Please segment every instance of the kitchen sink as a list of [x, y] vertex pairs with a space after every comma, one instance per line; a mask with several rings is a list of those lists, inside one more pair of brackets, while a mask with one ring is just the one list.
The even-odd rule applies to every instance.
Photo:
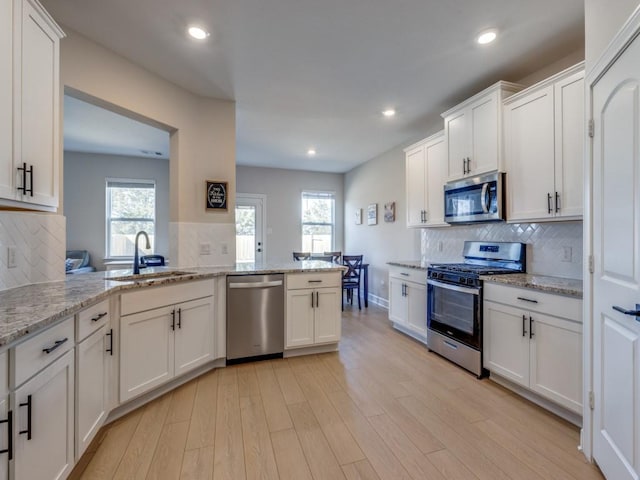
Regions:
[[120, 276], [113, 277], [109, 277], [108, 280], [113, 281], [129, 281], [140, 282], [156, 280], [165, 278], [178, 277], [186, 275], [193, 275], [195, 272], [181, 271], [167, 271], [163, 272], [155, 272], [136, 274], [131, 274]]

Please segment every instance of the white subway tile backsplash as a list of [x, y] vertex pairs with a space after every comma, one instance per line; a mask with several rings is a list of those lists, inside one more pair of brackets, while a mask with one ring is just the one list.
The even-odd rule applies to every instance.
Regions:
[[[489, 223], [483, 224], [423, 229], [421, 236], [421, 250], [422, 262], [462, 262], [462, 248], [465, 240], [522, 242], [527, 244], [527, 273], [582, 279], [583, 242], [582, 222], [549, 222], [525, 224]], [[571, 248], [571, 261], [564, 261], [565, 246]], [[441, 241], [442, 250], [438, 249]]]
[[[235, 224], [171, 222], [169, 226], [171, 252], [170, 257], [173, 266], [184, 267], [226, 266], [235, 264], [235, 243], [236, 239], [235, 230]], [[209, 254], [201, 254], [199, 247], [204, 244], [209, 246]]]
[[[27, 284], [61, 280], [65, 279], [64, 259], [65, 261], [66, 219], [61, 215], [42, 214], [22, 212], [0, 212], [0, 290], [12, 288]], [[16, 247], [16, 268], [8, 268], [7, 249], [10, 245]]]

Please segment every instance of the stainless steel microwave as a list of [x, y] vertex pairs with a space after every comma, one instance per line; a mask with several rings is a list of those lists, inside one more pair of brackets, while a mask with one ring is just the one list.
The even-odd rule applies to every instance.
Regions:
[[505, 220], [504, 195], [504, 173], [493, 173], [481, 176], [469, 178], [445, 184], [444, 189], [445, 221], [449, 223], [466, 223], [500, 221]]

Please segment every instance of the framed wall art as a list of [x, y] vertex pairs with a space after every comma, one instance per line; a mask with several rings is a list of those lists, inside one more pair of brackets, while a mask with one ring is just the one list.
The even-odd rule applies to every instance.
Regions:
[[228, 182], [224, 181], [212, 181], [206, 180], [206, 209], [217, 211], [226, 212], [228, 208]]
[[375, 204], [370, 204], [367, 209], [367, 224], [370, 225], [376, 225], [377, 223], [377, 204], [373, 203]]
[[355, 211], [355, 224], [358, 225], [362, 224], [362, 210], [361, 208], [357, 208]]
[[390, 202], [385, 204], [384, 205], [384, 221], [387, 222], [394, 222], [395, 220], [395, 202]]

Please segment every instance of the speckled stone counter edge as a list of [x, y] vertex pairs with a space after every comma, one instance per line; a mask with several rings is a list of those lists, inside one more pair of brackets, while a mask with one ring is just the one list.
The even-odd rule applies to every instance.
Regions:
[[582, 280], [530, 274], [508, 274], [504, 275], [480, 276], [483, 281], [503, 284], [516, 287], [533, 289], [549, 293], [562, 295], [582, 299], [583, 293]]
[[388, 265], [408, 268], [425, 271], [427, 270], [427, 266], [420, 263], [422, 262], [419, 261], [390, 261], [392, 262], [387, 262]]
[[118, 270], [74, 275], [64, 281], [28, 285], [8, 290], [0, 291], [0, 348], [4, 349], [8, 345], [28, 335], [52, 325], [65, 318], [116, 293], [128, 290], [231, 275], [269, 274], [278, 273], [309, 273], [341, 271], [346, 267], [319, 261], [305, 261], [282, 264], [258, 266], [251, 264], [228, 267], [164, 268], [146, 269], [151, 274], [163, 272], [180, 271], [189, 273], [184, 275], [155, 278], [141, 281], [116, 281], [111, 278], [131, 275], [131, 270]]

